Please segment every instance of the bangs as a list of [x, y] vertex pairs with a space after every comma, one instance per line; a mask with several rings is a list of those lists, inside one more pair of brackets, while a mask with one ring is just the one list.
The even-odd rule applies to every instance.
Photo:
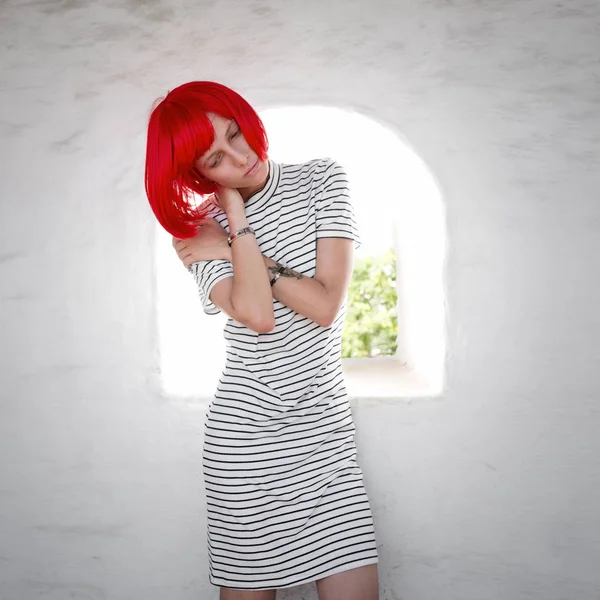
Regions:
[[189, 102], [185, 105], [175, 103], [168, 107], [167, 115], [169, 121], [168, 128], [172, 145], [172, 155], [176, 172], [187, 171], [194, 168], [197, 161], [213, 144], [215, 136], [213, 125], [200, 102]]

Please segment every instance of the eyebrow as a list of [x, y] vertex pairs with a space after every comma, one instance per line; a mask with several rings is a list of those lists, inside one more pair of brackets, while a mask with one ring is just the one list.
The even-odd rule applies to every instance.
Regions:
[[[212, 153], [203, 161], [204, 165], [206, 165], [218, 151], [216, 151]], [[226, 137], [228, 136], [231, 126], [231, 125], [235, 123], [235, 119], [232, 119], [229, 123], [229, 124], [226, 131]]]

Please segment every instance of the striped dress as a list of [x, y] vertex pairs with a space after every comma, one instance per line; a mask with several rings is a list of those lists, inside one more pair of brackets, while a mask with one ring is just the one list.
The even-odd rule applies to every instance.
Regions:
[[[378, 562], [372, 515], [356, 456], [355, 431], [341, 367], [341, 342], [345, 305], [331, 327], [323, 327], [273, 299], [276, 329], [260, 335], [230, 318], [223, 329], [227, 345], [225, 366], [206, 416], [203, 463], [207, 502], [209, 571], [212, 585], [245, 590], [259, 590], [291, 587], [346, 570]], [[357, 247], [360, 243], [348, 191], [347, 177], [339, 164], [328, 158], [296, 165], [280, 164], [269, 159], [270, 173], [265, 187], [246, 200], [246, 214], [263, 254], [308, 277], [315, 275], [317, 239], [332, 237], [353, 239]], [[211, 288], [219, 281], [233, 275], [232, 265], [224, 259], [197, 262], [189, 267], [196, 280], [204, 312], [213, 315], [220, 311], [210, 300]], [[218, 220], [228, 232], [227, 216], [213, 205], [209, 216]]]

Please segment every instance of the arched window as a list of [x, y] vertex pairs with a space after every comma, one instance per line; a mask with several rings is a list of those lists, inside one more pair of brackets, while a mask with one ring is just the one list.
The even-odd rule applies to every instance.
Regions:
[[[445, 212], [439, 189], [423, 161], [391, 130], [360, 114], [335, 108], [302, 106], [271, 109], [260, 112], [270, 140], [270, 157], [279, 162], [299, 162], [321, 157], [331, 157], [343, 165], [348, 175], [356, 217], [363, 244], [355, 253], [355, 265], [364, 265], [371, 257], [380, 256], [392, 248], [396, 267], [395, 351], [393, 355], [374, 358], [345, 358], [343, 362], [349, 394], [354, 397], [395, 397], [439, 394], [443, 388], [445, 359], [445, 320], [443, 274], [446, 243]], [[201, 311], [192, 278], [176, 259], [169, 236], [159, 228], [157, 248], [158, 306], [161, 376], [164, 392], [170, 395], [201, 398], [211, 398], [222, 368], [225, 354], [222, 332], [224, 315], [208, 316]], [[352, 299], [348, 297], [348, 319], [352, 318]], [[378, 355], [378, 348], [371, 348], [371, 356]]]

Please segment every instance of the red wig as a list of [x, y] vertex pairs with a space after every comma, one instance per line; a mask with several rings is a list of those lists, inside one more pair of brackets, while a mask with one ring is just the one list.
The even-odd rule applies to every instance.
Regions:
[[262, 122], [252, 107], [238, 94], [224, 85], [207, 81], [198, 81], [184, 84], [170, 91], [165, 98], [159, 100], [151, 112], [148, 127], [145, 170], [145, 187], [147, 196], [156, 218], [166, 231], [175, 237], [182, 239], [192, 237], [197, 233], [194, 223], [204, 218], [208, 209], [201, 210], [194, 200], [194, 193], [203, 196], [216, 192], [216, 186], [200, 174], [194, 163], [210, 148], [214, 140], [214, 129], [206, 113], [211, 112], [236, 121], [249, 145], [261, 160], [266, 160], [268, 147], [267, 136]]

